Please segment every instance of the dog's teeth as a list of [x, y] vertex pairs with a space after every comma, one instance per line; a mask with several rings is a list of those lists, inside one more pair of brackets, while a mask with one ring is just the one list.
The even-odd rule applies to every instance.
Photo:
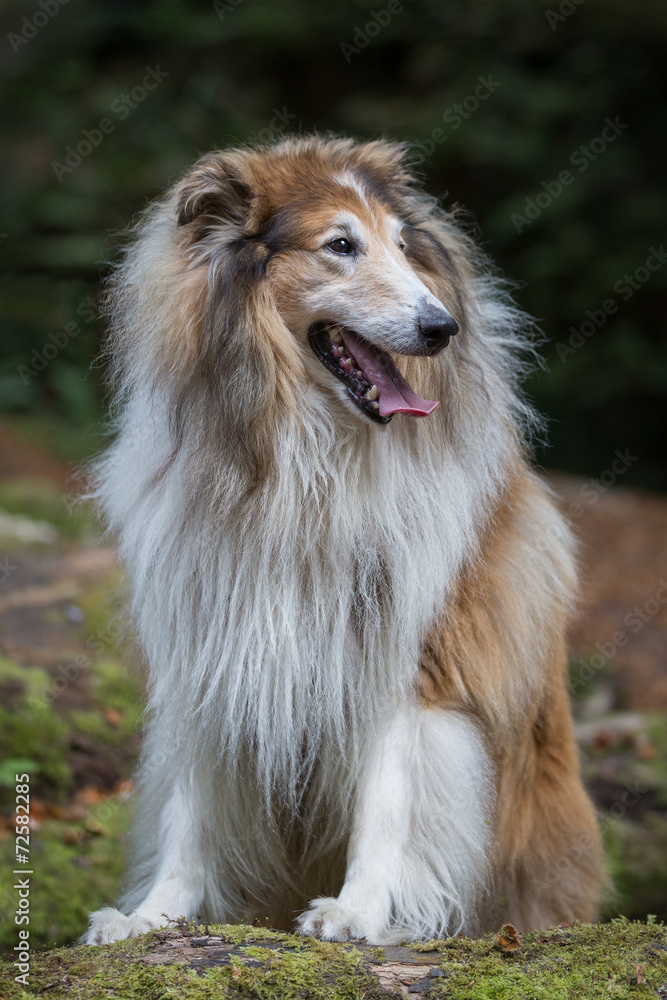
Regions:
[[341, 358], [340, 357], [343, 353], [342, 348], [339, 347], [334, 344], [331, 349], [331, 353], [337, 358]]
[[341, 345], [343, 342], [341, 334], [338, 330], [334, 329], [329, 335], [331, 340], [334, 344]]
[[370, 389], [365, 393], [365, 398], [370, 401], [375, 401], [378, 395], [377, 386], [372, 385]]
[[375, 411], [379, 411], [379, 405], [378, 403], [374, 401], [370, 403], [370, 407]]

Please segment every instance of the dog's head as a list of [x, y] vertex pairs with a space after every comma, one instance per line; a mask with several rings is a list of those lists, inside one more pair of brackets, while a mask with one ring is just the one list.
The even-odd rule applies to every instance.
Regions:
[[[327, 412], [365, 424], [387, 424], [395, 413], [427, 417], [440, 402], [431, 368], [443, 368], [433, 356], [443, 351], [455, 335], [466, 338], [467, 241], [441, 211], [417, 189], [405, 165], [406, 149], [398, 144], [308, 137], [288, 139], [272, 147], [238, 149], [207, 154], [177, 185], [172, 202], [183, 268], [181, 301], [173, 306], [186, 333], [172, 342], [171, 368], [204, 382], [228, 412], [227, 433], [238, 438], [237, 453], [257, 463], [260, 450], [265, 465], [273, 446], [268, 434], [281, 410], [299, 414], [299, 398], [307, 390], [318, 394]], [[430, 390], [435, 400], [419, 395]]]

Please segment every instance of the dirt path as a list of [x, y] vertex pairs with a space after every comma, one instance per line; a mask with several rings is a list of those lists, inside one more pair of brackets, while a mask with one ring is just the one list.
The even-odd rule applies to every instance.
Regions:
[[602, 493], [589, 482], [574, 477], [553, 474], [549, 478], [579, 538], [582, 579], [580, 610], [570, 628], [571, 653], [575, 662], [585, 659], [596, 670], [607, 668], [615, 690], [614, 707], [650, 711], [667, 709], [667, 497], [612, 487]]

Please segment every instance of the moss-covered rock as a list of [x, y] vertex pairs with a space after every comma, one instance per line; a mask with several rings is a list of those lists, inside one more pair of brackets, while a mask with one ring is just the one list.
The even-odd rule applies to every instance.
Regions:
[[16, 982], [11, 958], [0, 965], [4, 1000], [32, 1000], [47, 994], [49, 999], [96, 1000], [101, 997], [118, 997], [124, 1000], [212, 1000], [225, 997], [246, 997], [255, 1000], [321, 1000], [373, 1000], [381, 997], [420, 994], [439, 1000], [584, 1000], [642, 997], [667, 997], [667, 930], [651, 918], [645, 923], [619, 919], [609, 924], [564, 926], [522, 936], [518, 947], [510, 951], [506, 935], [488, 935], [478, 940], [455, 938], [405, 946], [373, 948], [362, 943], [332, 944], [265, 929], [233, 925], [202, 927], [189, 924], [145, 935], [139, 939], [98, 947], [81, 946], [32, 954], [27, 986]]

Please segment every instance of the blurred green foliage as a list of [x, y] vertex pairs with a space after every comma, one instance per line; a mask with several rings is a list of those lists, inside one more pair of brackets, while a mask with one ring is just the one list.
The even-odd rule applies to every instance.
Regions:
[[[667, 265], [639, 280], [626, 301], [619, 291], [665, 237], [667, 212], [663, 194], [665, 127], [664, 75], [667, 7], [654, 0], [638, 5], [627, 0], [403, 0], [340, 0], [335, 4], [314, 4], [304, 0], [218, 0], [195, 5], [184, 0], [77, 0], [58, 9], [57, 0], [44, 0], [51, 13], [26, 0], [3, 6], [0, 68], [6, 125], [0, 157], [1, 307], [4, 316], [0, 361], [0, 405], [4, 411], [34, 415], [38, 411], [83, 429], [100, 419], [102, 373], [93, 365], [102, 329], [89, 300], [114, 250], [113, 234], [202, 151], [285, 128], [296, 131], [332, 129], [367, 138], [381, 134], [417, 142], [426, 154], [421, 167], [429, 189], [472, 210], [488, 250], [509, 276], [522, 283], [516, 292], [520, 304], [539, 319], [550, 343], [544, 348], [549, 367], [533, 376], [527, 389], [551, 420], [549, 449], [537, 453], [542, 463], [594, 475], [607, 468], [616, 448], [629, 448], [638, 456], [625, 481], [660, 488], [667, 487], [661, 452], [667, 368], [664, 297]], [[86, 140], [84, 130], [100, 141], [69, 170], [66, 149]], [[627, 125], [611, 142], [599, 141], [607, 118]], [[148, 68], [166, 75], [152, 90], [139, 91]], [[493, 80], [488, 97], [474, 98], [480, 77]], [[573, 331], [581, 346], [562, 357]], [[574, 177], [555, 196], [564, 169]], [[610, 316], [600, 310], [610, 298], [619, 308]], [[585, 322], [593, 324], [590, 337], [580, 331]], [[99, 132], [105, 117], [114, 127]]]
[[0, 656], [0, 689], [3, 695], [3, 703], [0, 709], [0, 758], [4, 763], [0, 792], [0, 807], [7, 807], [14, 797], [15, 775], [7, 765], [13, 762], [14, 771], [27, 770], [33, 775], [38, 775], [40, 782], [62, 794], [68, 789], [71, 776], [66, 760], [67, 736], [67, 725], [53, 710], [43, 695], [49, 688], [50, 680], [46, 672], [37, 667], [26, 668]]

